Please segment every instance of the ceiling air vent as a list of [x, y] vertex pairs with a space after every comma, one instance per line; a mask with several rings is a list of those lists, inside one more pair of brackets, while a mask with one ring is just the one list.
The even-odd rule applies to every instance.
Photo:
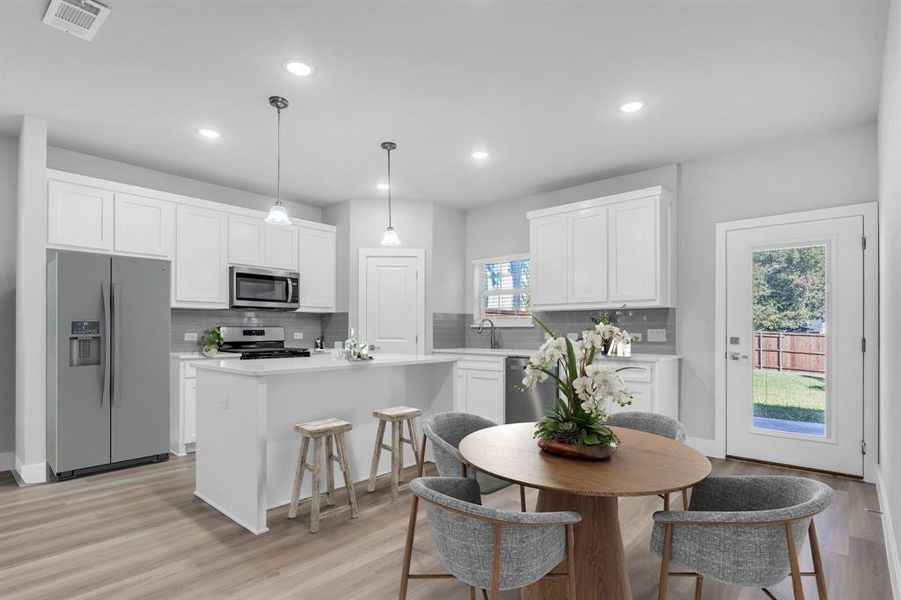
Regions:
[[51, 0], [43, 20], [43, 23], [71, 34], [82, 39], [91, 41], [110, 11], [108, 7], [92, 0]]

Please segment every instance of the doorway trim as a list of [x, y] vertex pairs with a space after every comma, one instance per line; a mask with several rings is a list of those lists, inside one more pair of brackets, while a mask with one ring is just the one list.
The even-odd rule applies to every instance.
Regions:
[[426, 341], [425, 316], [426, 299], [425, 294], [425, 249], [383, 248], [360, 248], [358, 255], [358, 292], [357, 323], [361, 336], [367, 329], [366, 315], [367, 285], [366, 268], [367, 258], [375, 257], [415, 258], [417, 262], [417, 313], [416, 318], [417, 334], [416, 354], [425, 354]]
[[864, 274], [864, 333], [866, 340], [866, 351], [864, 355], [864, 408], [863, 431], [865, 447], [863, 477], [866, 482], [876, 481], [879, 445], [878, 433], [879, 429], [878, 362], [879, 345], [878, 314], [879, 307], [878, 292], [878, 204], [873, 202], [716, 223], [715, 305], [715, 344], [714, 351], [715, 373], [714, 383], [715, 405], [715, 456], [726, 457], [727, 404], [726, 377], [727, 343], [726, 322], [727, 273], [726, 262], [727, 232], [745, 229], [845, 217], [859, 216], [863, 218], [863, 227], [866, 244], [863, 258]]

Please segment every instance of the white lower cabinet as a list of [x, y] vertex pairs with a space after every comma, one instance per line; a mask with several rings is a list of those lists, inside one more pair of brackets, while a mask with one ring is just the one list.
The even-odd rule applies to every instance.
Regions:
[[630, 358], [600, 358], [595, 363], [615, 368], [630, 367], [619, 372], [627, 388], [633, 395], [632, 404], [625, 407], [612, 406], [610, 412], [637, 411], [658, 413], [675, 419], [679, 419], [679, 365], [680, 361], [678, 356], [636, 355]]
[[455, 388], [455, 410], [478, 415], [492, 420], [500, 424], [505, 423], [504, 397], [505, 393], [505, 376], [504, 372], [505, 356], [485, 356], [461, 355], [457, 357]]
[[[198, 360], [207, 360], [198, 354], [190, 353], [176, 353], [171, 356], [170, 363], [170, 452], [177, 455], [182, 456], [195, 450], [197, 419], [197, 408], [196, 404], [197, 392], [196, 370], [191, 363]], [[240, 355], [234, 354], [219, 354], [215, 359], [238, 359]]]

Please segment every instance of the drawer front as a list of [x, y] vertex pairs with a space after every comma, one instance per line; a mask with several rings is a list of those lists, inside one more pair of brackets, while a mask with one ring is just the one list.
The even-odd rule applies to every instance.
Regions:
[[489, 371], [504, 371], [505, 357], [486, 357], [467, 355], [453, 355], [457, 362], [458, 369], [467, 369]]
[[653, 375], [653, 367], [647, 364], [635, 363], [624, 364], [623, 362], [619, 361], [600, 360], [595, 362], [597, 364], [615, 369], [626, 367], [628, 369], [618, 372], [625, 382], [638, 382], [647, 383], [652, 381]]

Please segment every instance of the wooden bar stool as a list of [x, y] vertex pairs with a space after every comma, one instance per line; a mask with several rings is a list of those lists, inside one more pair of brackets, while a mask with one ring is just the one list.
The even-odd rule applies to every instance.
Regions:
[[[351, 518], [358, 518], [357, 505], [346, 447], [344, 433], [352, 429], [352, 423], [335, 418], [331, 418], [294, 425], [294, 430], [301, 434], [302, 439], [294, 481], [288, 517], [296, 518], [301, 487], [306, 470], [311, 470], [312, 476], [310, 532], [315, 533], [319, 531], [320, 511], [320, 457], [324, 452], [326, 464], [326, 476], [327, 482], [326, 505], [334, 505], [334, 464], [336, 460], [344, 478]], [[313, 455], [311, 464], [307, 464], [307, 455], [311, 439], [313, 443]]]
[[[388, 450], [391, 454], [391, 493], [392, 501], [398, 498], [400, 488], [399, 483], [403, 481], [403, 443], [410, 444], [418, 461], [419, 454], [418, 429], [416, 419], [423, 414], [421, 409], [402, 405], [373, 411], [373, 416], [379, 420], [375, 446], [372, 460], [368, 490], [370, 492], [374, 491], [380, 457], [382, 449]], [[391, 422], [391, 442], [390, 446], [383, 443], [386, 425]], [[403, 429], [405, 423], [408, 428], [408, 437], [403, 437]]]

